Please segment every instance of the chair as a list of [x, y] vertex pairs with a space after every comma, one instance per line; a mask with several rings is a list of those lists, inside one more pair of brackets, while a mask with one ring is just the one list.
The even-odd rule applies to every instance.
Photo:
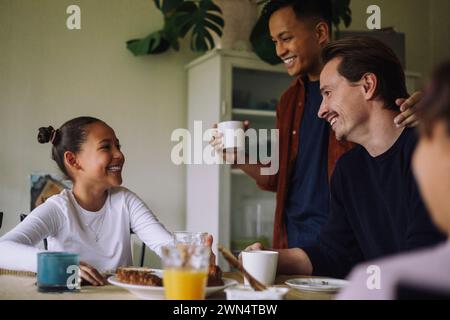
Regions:
[[[21, 214], [19, 215], [20, 219], [20, 223], [21, 222], [29, 215], [27, 214]], [[43, 239], [44, 247], [45, 250], [48, 250], [48, 246], [47, 239]]]
[[[145, 258], [146, 246], [144, 242], [142, 242], [140, 257], [140, 264], [139, 262], [140, 267], [143, 267]], [[130, 233], [132, 234], [136, 234], [133, 232], [134, 231], [130, 229]]]
[[145, 243], [142, 243], [141, 252], [140, 263], [140, 267], [143, 267], [145, 258], [145, 252], [146, 248]]

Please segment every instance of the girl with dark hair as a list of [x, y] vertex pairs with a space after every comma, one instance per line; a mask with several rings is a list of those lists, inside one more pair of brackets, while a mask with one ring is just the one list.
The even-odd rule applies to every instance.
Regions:
[[122, 186], [122, 170], [125, 158], [114, 130], [101, 120], [89, 117], [78, 117], [67, 122], [56, 130], [52, 127], [39, 128], [38, 142], [52, 144], [52, 157], [62, 171], [73, 183], [73, 190], [64, 190], [59, 194], [51, 197], [44, 203], [31, 212], [25, 220], [0, 239], [0, 268], [36, 272], [37, 264], [36, 254], [41, 251], [34, 246], [47, 237], [49, 251], [66, 251], [79, 253], [81, 277], [86, 281], [94, 285], [105, 285], [105, 279], [101, 276], [100, 271], [113, 270], [120, 266], [132, 265], [130, 238], [130, 229], [151, 249], [160, 255], [162, 246], [172, 242], [172, 236], [142, 200], [132, 192]]

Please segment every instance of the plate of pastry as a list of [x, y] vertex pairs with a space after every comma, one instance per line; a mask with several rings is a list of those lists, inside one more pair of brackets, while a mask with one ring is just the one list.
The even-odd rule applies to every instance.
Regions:
[[[109, 277], [108, 282], [113, 285], [126, 289], [141, 299], [152, 300], [158, 300], [165, 299], [163, 283], [163, 270], [159, 269], [128, 267], [120, 267], [116, 270], [116, 274]], [[237, 280], [222, 277], [220, 268], [216, 274], [212, 275], [210, 270], [208, 278], [208, 283], [205, 292], [206, 297], [211, 295], [224, 289], [238, 284]]]

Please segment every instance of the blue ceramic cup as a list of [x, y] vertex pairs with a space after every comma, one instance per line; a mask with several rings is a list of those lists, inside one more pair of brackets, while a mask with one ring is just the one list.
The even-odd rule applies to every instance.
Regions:
[[37, 281], [38, 291], [43, 292], [65, 292], [78, 291], [80, 288], [79, 265], [79, 255], [77, 254], [65, 252], [42, 252], [37, 254]]

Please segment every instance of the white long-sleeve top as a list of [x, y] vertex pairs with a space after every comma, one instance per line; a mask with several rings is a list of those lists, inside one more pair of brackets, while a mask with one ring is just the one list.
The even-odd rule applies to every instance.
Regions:
[[161, 247], [172, 242], [172, 235], [166, 229], [142, 200], [132, 192], [123, 187], [110, 188], [103, 208], [96, 212], [91, 212], [83, 209], [77, 202], [71, 190], [63, 190], [60, 194], [52, 196], [28, 215], [26, 219], [0, 239], [0, 268], [37, 272], [37, 253], [42, 251], [34, 246], [47, 237], [49, 251], [62, 251], [78, 253], [81, 260], [101, 271], [114, 269], [118, 267], [132, 264], [130, 228], [151, 250], [161, 256]]

